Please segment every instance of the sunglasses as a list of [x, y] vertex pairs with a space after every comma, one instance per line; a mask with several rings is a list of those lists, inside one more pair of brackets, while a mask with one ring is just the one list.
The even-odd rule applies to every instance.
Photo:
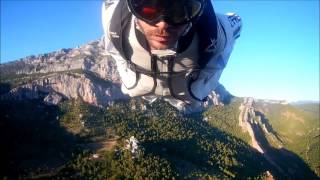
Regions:
[[129, 8], [133, 15], [142, 20], [150, 24], [155, 24], [160, 21], [163, 20], [169, 24], [174, 25], [178, 25], [185, 24], [192, 21], [200, 15], [202, 11], [204, 4], [204, 0], [127, 0]]

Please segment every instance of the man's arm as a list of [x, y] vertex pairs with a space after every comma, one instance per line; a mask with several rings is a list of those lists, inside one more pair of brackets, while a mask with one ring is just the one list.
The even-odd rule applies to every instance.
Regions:
[[129, 66], [127, 60], [124, 59], [120, 54], [111, 41], [110, 37], [110, 33], [109, 29], [112, 17], [116, 7], [119, 2], [119, 0], [105, 0], [102, 6], [102, 23], [104, 31], [105, 49], [107, 54], [111, 56], [115, 61], [117, 66], [117, 69], [121, 78], [121, 80], [126, 89], [134, 86], [136, 82], [136, 73], [131, 70], [127, 67]]
[[235, 41], [240, 35], [242, 24], [240, 17], [234, 13], [229, 13], [225, 15], [217, 14], [218, 20], [221, 24], [223, 33], [225, 38], [220, 38], [220, 40], [224, 40], [226, 41], [224, 49], [218, 54], [213, 56], [206, 66], [199, 73], [196, 81], [193, 82], [190, 86], [190, 92], [193, 96], [199, 100], [204, 100], [219, 84], [219, 80], [224, 68], [228, 61], [232, 51]]

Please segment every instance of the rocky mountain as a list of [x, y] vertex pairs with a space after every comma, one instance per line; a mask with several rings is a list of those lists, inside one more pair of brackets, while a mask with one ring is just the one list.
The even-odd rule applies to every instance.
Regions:
[[[44, 100], [50, 104], [57, 104], [63, 99], [81, 99], [85, 102], [96, 105], [106, 106], [114, 100], [123, 99], [128, 98], [120, 92], [120, 80], [116, 70], [114, 62], [110, 58], [103, 50], [103, 40], [91, 42], [85, 45], [72, 49], [62, 49], [56, 52], [34, 56], [30, 56], [0, 66], [1, 78], [1, 82], [3, 85], [1, 99], [38, 99], [40, 94], [46, 94]], [[10, 82], [10, 88], [5, 86], [6, 82]]]
[[204, 112], [187, 115], [181, 114], [165, 102], [159, 100], [151, 104], [139, 98], [132, 99], [121, 93], [119, 76], [112, 58], [103, 51], [103, 38], [73, 49], [62, 49], [56, 52], [23, 58], [19, 60], [0, 65], [0, 108], [2, 112], [0, 116], [0, 137], [4, 145], [1, 151], [1, 166], [5, 167], [0, 177], [27, 179], [67, 178], [76, 179], [115, 179], [128, 178], [143, 179], [147, 178], [182, 179], [213, 179], [319, 179], [320, 171], [320, 139], [319, 104], [291, 105], [284, 101], [260, 100], [252, 98], [243, 98], [232, 96], [221, 86], [211, 94], [207, 103], [208, 109]]

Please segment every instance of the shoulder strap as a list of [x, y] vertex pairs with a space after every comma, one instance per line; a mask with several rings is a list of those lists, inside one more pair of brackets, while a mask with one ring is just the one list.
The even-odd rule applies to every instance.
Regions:
[[132, 15], [129, 11], [127, 4], [125, 0], [119, 0], [119, 1], [115, 9], [111, 19], [109, 30], [110, 39], [114, 46], [119, 52], [121, 56], [127, 60], [129, 59], [128, 55], [127, 54], [124, 50], [124, 45], [128, 40], [126, 35], [124, 35], [124, 32], [126, 28], [130, 23], [132, 16]]

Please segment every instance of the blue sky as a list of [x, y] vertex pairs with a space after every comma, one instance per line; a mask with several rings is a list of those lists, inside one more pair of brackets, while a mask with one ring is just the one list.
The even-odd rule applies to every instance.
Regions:
[[[237, 96], [247, 96], [268, 99], [305, 100], [319, 100], [319, 0], [296, 0], [290, 1], [264, 0], [260, 1], [256, 0], [240, 0], [236, 1], [216, 0], [214, 4], [216, 12], [224, 13], [229, 12], [235, 12], [241, 16], [243, 21], [243, 27], [241, 35], [236, 44], [228, 64], [220, 80], [230, 92]], [[58, 0], [46, 1], [36, 0], [32, 1], [26, 0], [1, 0], [1, 64], [10, 61], [30, 55], [55, 51], [62, 48], [71, 48], [102, 37], [101, 12], [101, 0]]]

